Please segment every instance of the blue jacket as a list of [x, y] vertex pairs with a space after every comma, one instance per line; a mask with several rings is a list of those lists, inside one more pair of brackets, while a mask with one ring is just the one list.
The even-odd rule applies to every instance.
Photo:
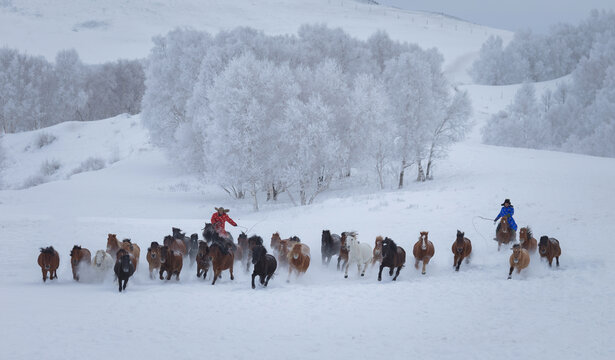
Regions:
[[515, 231], [517, 231], [517, 225], [512, 216], [514, 215], [514, 209], [512, 205], [508, 206], [510, 207], [503, 207], [498, 215], [494, 220], [495, 221], [504, 216], [508, 215], [508, 225]]

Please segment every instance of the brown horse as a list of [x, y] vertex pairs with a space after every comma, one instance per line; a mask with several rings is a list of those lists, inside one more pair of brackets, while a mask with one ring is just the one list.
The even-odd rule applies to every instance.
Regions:
[[421, 260], [423, 263], [422, 270], [422, 274], [425, 275], [426, 273], [426, 266], [435, 253], [435, 249], [433, 243], [428, 240], [428, 231], [424, 231], [420, 233], [419, 239], [414, 245], [413, 250], [413, 254], [415, 258], [415, 267], [418, 271], [419, 263]]
[[196, 256], [197, 268], [197, 277], [203, 275], [203, 279], [205, 279], [210, 266], [210, 262], [208, 254], [209, 252], [209, 248], [206, 241], [199, 240], [199, 248], [198, 252]]
[[454, 262], [453, 266], [455, 267], [455, 271], [459, 271], [460, 266], [464, 258], [468, 264], [472, 250], [472, 245], [470, 240], [464, 236], [464, 233], [457, 230], [457, 236], [455, 241], [452, 246], [452, 251], [454, 255]]
[[530, 253], [532, 253], [536, 252], [537, 248], [537, 241], [533, 236], [531, 228], [528, 226], [526, 227], [522, 227], [519, 232], [519, 239], [521, 247], [525, 249]]
[[132, 263], [136, 270], [140, 255], [140, 248], [137, 244], [133, 244], [130, 239], [124, 239], [121, 243], [117, 238], [116, 234], [108, 234], [107, 247], [107, 251], [113, 258], [115, 261], [117, 258], [117, 252], [119, 249], [123, 249], [127, 251], [131, 257]]
[[82, 262], [86, 263], [91, 267], [91, 254], [89, 250], [80, 246], [74, 245], [74, 246], [70, 253], [71, 261], [71, 266], [74, 280], [79, 281], [79, 267]]
[[496, 239], [498, 242], [498, 250], [499, 252], [502, 244], [507, 244], [512, 241], [513, 243], [516, 238], [516, 231], [509, 227], [508, 220], [508, 215], [501, 217], [499, 225], [496, 232]]
[[310, 249], [307, 245], [300, 243], [294, 242], [287, 256], [287, 260], [289, 265], [289, 270], [287, 282], [290, 282], [290, 277], [293, 270], [297, 273], [297, 276], [306, 272], [310, 264]]
[[57, 269], [59, 266], [60, 258], [58, 252], [51, 246], [45, 248], [40, 248], [40, 253], [37, 260], [38, 264], [41, 268], [42, 272], [43, 280], [45, 283], [47, 279], [47, 274], [49, 271], [49, 279], [52, 280], [57, 277]]
[[243, 265], [245, 265], [247, 270], [249, 268], [249, 264], [248, 263], [250, 259], [248, 257], [248, 237], [246, 233], [245, 232], [241, 232], [241, 233], [238, 237], [238, 243], [237, 248], [238, 248], [235, 254], [235, 261], [241, 261]]
[[[340, 245], [341, 243], [337, 264], [337, 270], [344, 269], [345, 269], [349, 260], [349, 250], [347, 242], [347, 232], [342, 232], [340, 239]], [[340, 269], [340, 265], [341, 263], [341, 267]]]
[[520, 246], [519, 244], [514, 244], [512, 248], [513, 253], [511, 255], [509, 259], [510, 267], [509, 272], [508, 279], [511, 279], [513, 270], [516, 268], [519, 275], [520, 271], [528, 266], [530, 262], [530, 257], [528, 251]]
[[179, 276], [183, 266], [183, 256], [181, 252], [172, 250], [170, 247], [166, 245], [160, 248], [160, 262], [161, 264], [159, 272], [160, 280], [164, 279], [163, 275], [166, 270], [166, 274], [167, 272], [166, 280], [171, 280], [172, 275], [176, 275], [176, 280], [179, 281]]
[[380, 266], [378, 276], [378, 281], [381, 281], [381, 277], [384, 267], [389, 267], [389, 275], [392, 276], [395, 268], [397, 268], [396, 274], [392, 280], [395, 281], [399, 275], [401, 270], [404, 266], [406, 259], [406, 252], [401, 246], [397, 246], [393, 240], [387, 237], [381, 242], [382, 256], [381, 264]]
[[150, 246], [147, 251], [146, 259], [147, 259], [149, 265], [149, 269], [150, 279], [154, 279], [153, 271], [159, 270], [161, 266], [160, 257], [160, 252], [161, 246], [156, 242], [152, 242]]
[[278, 261], [281, 266], [288, 266], [288, 254], [290, 250], [295, 244], [300, 243], [300, 240], [297, 236], [293, 236], [287, 239], [281, 239], [280, 235], [277, 232], [272, 235], [271, 244], [274, 254], [276, 254]]
[[168, 246], [170, 251], [180, 252], [182, 256], [188, 256], [188, 250], [185, 243], [183, 241], [172, 236], [166, 235], [163, 241], [163, 246]]
[[561, 256], [561, 249], [559, 243], [557, 239], [546, 236], [542, 236], [538, 245], [541, 258], [546, 257], [549, 263], [549, 266], [552, 266], [552, 262], [554, 257], [556, 260], [556, 266], [559, 266], [559, 256]]
[[229, 250], [227, 246], [222, 243], [217, 241], [213, 241], [209, 247], [208, 256], [211, 262], [214, 272], [212, 285], [214, 285], [223, 270], [229, 270], [230, 274], [231, 280], [234, 280], [233, 270], [234, 256], [233, 252]]
[[[280, 241], [282, 240], [280, 234], [277, 232], [276, 232], [272, 234], [272, 235], [270, 243], [270, 247], [274, 253], [274, 255], [279, 257], [279, 253]], [[247, 242], [247, 238], [246, 236], [246, 240]]]
[[382, 263], [382, 247], [383, 237], [381, 236], [377, 236], [375, 240], [375, 243], [373, 251], [372, 266], [373, 266], [378, 262]]

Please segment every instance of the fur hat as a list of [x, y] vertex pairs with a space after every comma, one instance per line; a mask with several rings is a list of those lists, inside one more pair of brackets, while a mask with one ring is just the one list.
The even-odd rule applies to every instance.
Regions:
[[507, 203], [511, 206], [512, 206], [510, 199], [505, 199], [505, 200], [501, 205], [501, 206], [505, 206], [506, 202]]
[[230, 209], [226, 209], [223, 207], [215, 207], [215, 210], [218, 212], [223, 211], [221, 212], [227, 213], [231, 210]]

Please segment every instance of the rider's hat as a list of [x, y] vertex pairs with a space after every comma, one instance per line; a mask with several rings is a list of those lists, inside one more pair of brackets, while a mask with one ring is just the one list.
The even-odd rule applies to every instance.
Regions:
[[510, 199], [505, 199], [505, 201], [500, 205], [503, 206], [507, 203], [510, 205], [512, 205]]
[[230, 209], [226, 209], [223, 207], [215, 207], [215, 210], [218, 212], [223, 211], [221, 212], [227, 213], [231, 210]]

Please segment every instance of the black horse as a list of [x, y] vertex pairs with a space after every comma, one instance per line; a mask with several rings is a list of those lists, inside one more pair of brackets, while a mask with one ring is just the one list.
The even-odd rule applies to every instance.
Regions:
[[[259, 236], [255, 235], [248, 237], [247, 244], [247, 249], [244, 249], [244, 256], [247, 256], [247, 259], [252, 259], [253, 257], [253, 249], [258, 246], [263, 246], [263, 239]], [[246, 273], [247, 271], [248, 273], [250, 265], [250, 261], [246, 262]]]
[[203, 229], [203, 237], [210, 246], [214, 242], [218, 242], [226, 245], [226, 248], [234, 253], [238, 249], [231, 234], [227, 232], [228, 237], [221, 236], [215, 228], [213, 224], [209, 223], [206, 223]]
[[378, 277], [378, 281], [381, 281], [381, 275], [384, 267], [390, 267], [389, 275], [392, 276], [395, 268], [398, 268], [393, 281], [395, 281], [400, 273], [401, 270], [405, 263], [406, 257], [406, 252], [401, 246], [397, 246], [393, 240], [387, 237], [382, 241], [382, 260], [379, 271]]
[[129, 278], [133, 275], [135, 271], [135, 267], [133, 263], [130, 258], [130, 256], [126, 250], [120, 249], [117, 254], [117, 259], [116, 263], [114, 267], [114, 271], [117, 277], [119, 286], [119, 291], [125, 290]]
[[339, 235], [335, 234], [331, 234], [329, 230], [323, 230], [321, 240], [321, 249], [322, 261], [323, 265], [328, 265], [330, 262], [333, 255], [338, 255], [338, 260], [341, 244], [341, 239]]
[[255, 245], [252, 249], [252, 262], [254, 265], [252, 276], [252, 288], [255, 289], [255, 285], [254, 280], [257, 275], [260, 277], [260, 282], [263, 286], [267, 286], [269, 281], [274, 274], [277, 267], [277, 262], [274, 256], [267, 254], [266, 248], [261, 244]]

